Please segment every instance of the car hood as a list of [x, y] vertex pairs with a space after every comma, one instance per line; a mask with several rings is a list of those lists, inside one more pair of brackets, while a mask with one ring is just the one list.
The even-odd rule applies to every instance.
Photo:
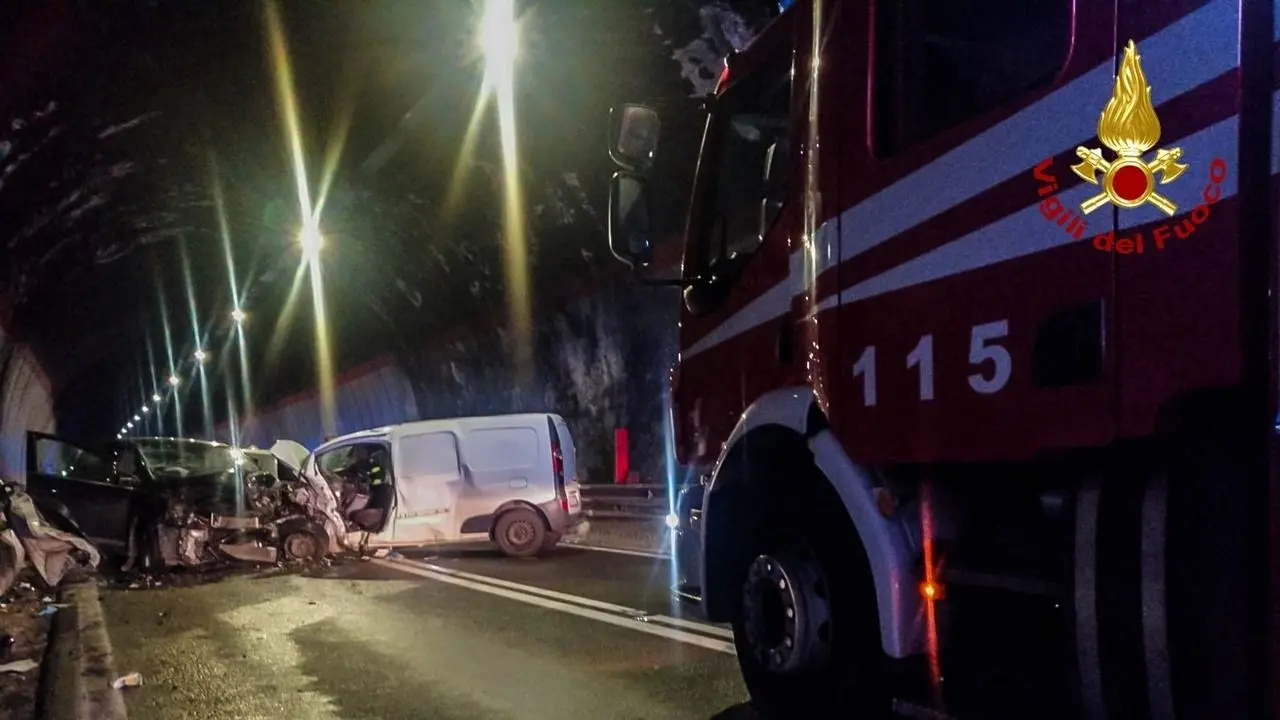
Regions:
[[334, 490], [323, 478], [315, 477], [304, 472], [302, 467], [309, 452], [304, 446], [292, 440], [277, 440], [270, 450], [277, 459], [294, 469], [300, 479], [311, 488], [311, 503], [315, 509], [327, 518], [326, 528], [330, 537], [330, 552], [336, 553], [345, 547], [346, 535], [346, 525], [339, 509], [339, 500]]
[[289, 440], [277, 440], [269, 450], [278, 460], [285, 463], [296, 471], [300, 470], [305, 459], [309, 452], [305, 447], [295, 441]]

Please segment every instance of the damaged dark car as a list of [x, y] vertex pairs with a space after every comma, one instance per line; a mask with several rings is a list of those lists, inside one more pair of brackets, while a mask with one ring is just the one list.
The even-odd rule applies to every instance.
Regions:
[[277, 462], [264, 463], [238, 448], [221, 443], [177, 438], [131, 438], [88, 448], [57, 437], [32, 432], [27, 437], [27, 492], [42, 502], [63, 507], [104, 555], [123, 560], [125, 570], [151, 570], [169, 567], [195, 567], [227, 561], [272, 562], [279, 560], [316, 559], [341, 551], [345, 535], [331, 488], [300, 475], [289, 461], [301, 448], [294, 443], [282, 442], [271, 453]]

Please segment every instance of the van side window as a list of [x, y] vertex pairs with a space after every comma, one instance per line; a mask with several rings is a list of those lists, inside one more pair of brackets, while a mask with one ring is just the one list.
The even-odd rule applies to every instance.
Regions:
[[703, 191], [704, 213], [698, 233], [699, 248], [696, 257], [700, 268], [707, 269], [731, 258], [752, 254], [763, 241], [786, 195], [790, 165], [791, 66], [789, 62], [759, 69], [751, 75], [731, 84], [724, 94], [714, 101], [707, 128], [702, 172], [713, 173], [704, 181], [709, 184]]
[[401, 457], [399, 471], [400, 475], [407, 478], [428, 478], [433, 477], [456, 478], [461, 474], [456, 437], [451, 432], [434, 432], [404, 436], [400, 442]]
[[875, 5], [874, 49], [873, 150], [882, 158], [973, 118], [1039, 86], [1048, 83], [1067, 63], [1072, 37], [1073, 0], [950, 0], [941, 3], [918, 0], [878, 0]]
[[468, 460], [473, 471], [480, 473], [522, 469], [536, 466], [539, 456], [538, 432], [529, 427], [514, 427], [477, 430], [467, 434], [468, 450]]

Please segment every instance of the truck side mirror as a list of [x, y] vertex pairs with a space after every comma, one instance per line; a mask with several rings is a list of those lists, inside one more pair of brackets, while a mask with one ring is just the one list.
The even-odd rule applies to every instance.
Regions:
[[616, 164], [627, 170], [638, 172], [644, 172], [652, 166], [656, 153], [661, 125], [657, 111], [644, 105], [624, 104], [611, 110], [610, 156]]
[[775, 222], [785, 202], [787, 193], [790, 164], [788, 141], [784, 138], [773, 143], [766, 152], [763, 183], [763, 191], [761, 200], [759, 222], [759, 235], [761, 242]]
[[610, 183], [608, 214], [609, 222], [609, 242], [611, 251], [618, 259], [632, 267], [648, 265], [652, 261], [653, 251], [647, 185], [641, 177], [630, 172], [622, 171], [615, 173]]

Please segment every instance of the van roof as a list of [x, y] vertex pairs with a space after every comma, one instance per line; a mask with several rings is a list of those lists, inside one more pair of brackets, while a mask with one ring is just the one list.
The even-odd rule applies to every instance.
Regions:
[[510, 413], [479, 416], [471, 416], [429, 419], [389, 425], [353, 432], [327, 440], [318, 447], [316, 451], [329, 446], [366, 438], [373, 439], [384, 437], [399, 428], [428, 429], [435, 426], [458, 422], [473, 422], [490, 420], [519, 421], [529, 421], [542, 420], [548, 417], [561, 417], [554, 413]]

